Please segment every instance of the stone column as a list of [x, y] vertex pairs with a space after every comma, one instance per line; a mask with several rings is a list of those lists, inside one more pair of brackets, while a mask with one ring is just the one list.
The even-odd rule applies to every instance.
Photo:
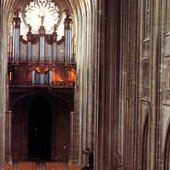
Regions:
[[70, 130], [71, 128], [70, 135], [70, 141], [71, 139], [70, 144], [70, 158], [69, 163], [72, 164], [77, 164], [78, 160], [78, 156], [77, 158], [78, 155], [77, 150], [78, 145], [77, 147], [77, 142], [76, 137], [77, 139], [77, 133], [76, 128], [77, 130], [76, 126], [77, 128], [77, 113], [73, 111], [71, 113], [71, 126]]
[[0, 17], [0, 169], [3, 169], [5, 161], [5, 133], [6, 115], [6, 91], [7, 89], [6, 82], [7, 64], [6, 66], [7, 60], [7, 39], [7, 25], [6, 20], [7, 22], [7, 17], [8, 9], [2, 10], [4, 9], [3, 6], [1, 6], [3, 3], [0, 3], [0, 7], [1, 12]]
[[6, 145], [7, 143], [6, 148], [6, 162], [11, 162], [12, 161], [12, 157], [11, 144], [12, 129], [12, 111], [7, 111], [6, 114]]

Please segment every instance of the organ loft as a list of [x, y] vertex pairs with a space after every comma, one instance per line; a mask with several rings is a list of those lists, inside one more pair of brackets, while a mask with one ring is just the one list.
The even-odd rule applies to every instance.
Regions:
[[[7, 162], [6, 167], [8, 169], [16, 167], [19, 169], [30, 168], [35, 169], [39, 167], [48, 169], [61, 168], [67, 165], [72, 161], [72, 154], [74, 142], [73, 138], [74, 116], [74, 95], [76, 75], [76, 63], [74, 47], [73, 28], [73, 23], [70, 10], [61, 11], [53, 20], [54, 25], [50, 25], [52, 21], [48, 20], [48, 14], [46, 11], [46, 5], [48, 9], [57, 13], [59, 10], [55, 5], [55, 3], [44, 1], [36, 1], [31, 3], [27, 6], [27, 10], [23, 15], [29, 19], [37, 18], [36, 22], [32, 23], [26, 24], [27, 33], [25, 30], [25, 35], [21, 35], [23, 23], [22, 15], [19, 10], [15, 10], [13, 16], [11, 34], [9, 39], [8, 58], [8, 69], [9, 101], [7, 119], [7, 135], [6, 158]], [[37, 4], [40, 10], [31, 18], [28, 17]], [[58, 37], [58, 28], [61, 33], [60, 37]], [[33, 27], [37, 24], [39, 27]]]
[[55, 88], [74, 88], [75, 79], [76, 75], [76, 67], [74, 55], [72, 41], [72, 20], [70, 19], [70, 15], [69, 11], [66, 11], [66, 17], [64, 23], [64, 35], [59, 41], [57, 37], [57, 32], [56, 25], [54, 25], [54, 29], [52, 34], [46, 34], [45, 26], [43, 26], [44, 18], [46, 16], [40, 16], [41, 22], [41, 26], [39, 27], [38, 34], [33, 34], [31, 31], [31, 27], [29, 24], [29, 30], [27, 34], [27, 40], [23, 39], [22, 35], [20, 35], [20, 25], [21, 19], [20, 21], [18, 10], [13, 19], [13, 26], [12, 35], [9, 48], [9, 58], [8, 62], [9, 70], [9, 82], [10, 87], [15, 87], [19, 86], [26, 87], [43, 87], [47, 86]]

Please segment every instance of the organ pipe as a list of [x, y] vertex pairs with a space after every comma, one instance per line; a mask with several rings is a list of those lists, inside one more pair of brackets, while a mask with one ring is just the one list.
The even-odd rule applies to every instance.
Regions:
[[15, 15], [13, 19], [13, 57], [15, 61], [18, 61], [19, 60], [20, 52], [20, 45], [19, 47], [20, 41], [20, 25], [21, 21], [19, 17], [19, 12], [17, 11], [13, 14]]
[[32, 52], [32, 44], [31, 46], [32, 36], [31, 27], [29, 24], [29, 31], [27, 35], [27, 42], [28, 40], [27, 47], [28, 61], [32, 61], [32, 54], [31, 56]]
[[53, 61], [56, 61], [57, 55], [57, 36], [56, 29], [56, 25], [54, 26], [53, 39], [53, 44], [52, 51], [53, 55], [52, 53], [53, 57]]
[[65, 58], [66, 62], [72, 62], [72, 19], [70, 17], [70, 11], [68, 10], [66, 10], [66, 18], [64, 23], [65, 25], [65, 32], [64, 30], [65, 34]]

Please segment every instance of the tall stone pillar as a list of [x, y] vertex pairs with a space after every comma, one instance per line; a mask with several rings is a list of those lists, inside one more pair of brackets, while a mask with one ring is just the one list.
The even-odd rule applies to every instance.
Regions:
[[12, 130], [12, 111], [7, 111], [6, 114], [6, 145], [7, 143], [6, 148], [6, 162], [11, 162], [12, 161], [12, 157], [11, 144]]
[[7, 89], [6, 82], [7, 64], [6, 66], [7, 60], [7, 23], [7, 16], [8, 10], [7, 8], [4, 10], [3, 6], [1, 6], [4, 3], [0, 3], [0, 7], [1, 12], [0, 17], [0, 169], [3, 169], [5, 161], [5, 133], [6, 115], [6, 91]]
[[70, 137], [71, 137], [70, 152], [70, 161], [69, 159], [70, 164], [77, 164], [78, 160], [78, 152], [77, 147], [78, 149], [77, 142], [77, 113], [73, 111], [71, 113], [71, 126], [70, 130], [71, 128], [71, 132]]

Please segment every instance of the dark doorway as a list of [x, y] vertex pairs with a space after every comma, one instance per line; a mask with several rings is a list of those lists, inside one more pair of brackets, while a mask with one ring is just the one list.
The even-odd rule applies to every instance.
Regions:
[[50, 159], [51, 155], [51, 138], [52, 128], [51, 113], [51, 109], [50, 105], [47, 100], [43, 99], [46, 97], [44, 96], [38, 95], [32, 102], [32, 103], [29, 110], [29, 127], [28, 146], [28, 153], [29, 159], [42, 159], [46, 160]]

